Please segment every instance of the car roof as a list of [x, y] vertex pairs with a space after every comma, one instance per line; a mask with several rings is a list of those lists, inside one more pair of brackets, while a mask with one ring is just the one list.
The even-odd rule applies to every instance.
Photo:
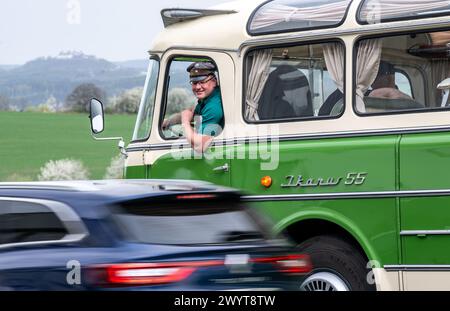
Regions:
[[218, 189], [220, 187], [204, 181], [152, 179], [118, 179], [114, 180], [86, 180], [64, 181], [47, 181], [25, 182], [0, 182], [0, 191], [12, 189], [33, 190], [49, 190], [73, 192], [98, 192], [102, 191], [114, 195], [118, 189], [122, 195], [125, 193], [133, 194], [144, 193], [159, 193], [162, 191], [171, 191], [175, 190], [186, 191], [192, 191], [197, 189], [206, 190]]
[[93, 207], [108, 204], [112, 204], [135, 200], [142, 200], [159, 197], [163, 200], [165, 199], [161, 197], [175, 197], [180, 194], [211, 193], [222, 194], [227, 195], [232, 193], [234, 198], [238, 193], [236, 190], [201, 181], [173, 180], [143, 180], [131, 179], [127, 180], [103, 180], [81, 181], [62, 181], [40, 182], [0, 182], [0, 199], [9, 198], [28, 198], [44, 200], [50, 200], [64, 202], [70, 205], [79, 212], [91, 210], [88, 214], [96, 214]]

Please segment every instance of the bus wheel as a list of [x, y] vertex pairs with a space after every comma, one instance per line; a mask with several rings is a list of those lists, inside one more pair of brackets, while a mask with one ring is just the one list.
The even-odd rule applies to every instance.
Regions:
[[323, 235], [314, 237], [302, 242], [299, 246], [302, 252], [310, 255], [312, 260], [313, 270], [301, 285], [301, 290], [310, 291], [348, 291], [353, 290], [357, 291], [376, 290], [375, 285], [368, 283], [367, 278], [370, 269], [366, 268], [367, 262], [360, 252], [351, 245], [343, 240], [332, 236], [327, 236]]

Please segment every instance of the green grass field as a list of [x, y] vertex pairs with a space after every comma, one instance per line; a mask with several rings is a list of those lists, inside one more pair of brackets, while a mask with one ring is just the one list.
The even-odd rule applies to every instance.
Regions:
[[[117, 141], [96, 141], [91, 137], [88, 114], [63, 114], [22, 112], [0, 112], [0, 181], [36, 180], [40, 169], [47, 161], [68, 158], [81, 160], [90, 173], [90, 179], [101, 179], [110, 163], [112, 157], [118, 155]], [[136, 115], [105, 115], [105, 131], [101, 136], [123, 136], [126, 143], [130, 142], [135, 121]]]

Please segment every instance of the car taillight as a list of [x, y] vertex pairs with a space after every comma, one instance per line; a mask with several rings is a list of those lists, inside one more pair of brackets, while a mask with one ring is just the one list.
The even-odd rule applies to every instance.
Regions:
[[154, 266], [152, 267], [142, 267], [138, 268], [119, 265], [115, 265], [107, 268], [107, 282], [111, 284], [137, 285], [152, 284], [160, 284], [176, 282], [180, 281], [188, 277], [195, 269], [191, 267], [180, 267], [166, 268]]
[[281, 256], [273, 257], [268, 257], [258, 258], [252, 259], [252, 262], [263, 263], [271, 263], [275, 265], [280, 271], [284, 273], [295, 274], [301, 274], [308, 273], [312, 270], [312, 266], [310, 258], [308, 255], [300, 254], [301, 255], [294, 254], [292, 255]]
[[172, 283], [181, 281], [185, 279], [195, 271], [198, 267], [202, 267], [219, 265], [223, 265], [223, 261], [216, 261], [185, 262], [163, 263], [129, 263], [106, 265], [97, 268], [106, 272], [105, 279], [106, 277], [105, 283], [109, 285], [151, 285]]

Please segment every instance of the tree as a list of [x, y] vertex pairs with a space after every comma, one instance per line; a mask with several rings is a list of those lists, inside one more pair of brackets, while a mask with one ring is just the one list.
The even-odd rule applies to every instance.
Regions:
[[137, 87], [132, 89], [127, 90], [118, 96], [111, 99], [110, 102], [110, 106], [109, 110], [114, 113], [127, 113], [132, 114], [138, 112], [140, 101], [142, 95], [143, 87]]
[[46, 162], [44, 166], [40, 168], [40, 173], [38, 176], [38, 181], [48, 181], [71, 180], [85, 180], [89, 178], [89, 173], [87, 168], [83, 164], [80, 160], [70, 159], [61, 159], [59, 160], [51, 160]]
[[66, 101], [66, 105], [68, 110], [76, 112], [89, 112], [89, 103], [92, 98], [95, 98], [101, 101], [103, 101], [105, 97], [105, 92], [95, 85], [91, 83], [85, 83], [76, 87], [72, 92], [72, 93], [67, 96]]
[[193, 106], [195, 104], [196, 100], [191, 92], [183, 88], [174, 88], [169, 90], [167, 108], [166, 115], [169, 116], [175, 113], [181, 112], [183, 110]]
[[122, 154], [119, 154], [111, 159], [111, 162], [107, 169], [105, 176], [102, 178], [107, 179], [122, 179], [123, 177], [123, 171], [125, 164], [125, 160]]
[[52, 94], [46, 101], [45, 103], [40, 104], [36, 106], [29, 106], [25, 108], [25, 111], [34, 112], [53, 113], [57, 112], [61, 109], [59, 104], [56, 99]]
[[11, 107], [10, 106], [9, 99], [6, 97], [2, 95], [0, 95], [0, 111], [9, 111]]

